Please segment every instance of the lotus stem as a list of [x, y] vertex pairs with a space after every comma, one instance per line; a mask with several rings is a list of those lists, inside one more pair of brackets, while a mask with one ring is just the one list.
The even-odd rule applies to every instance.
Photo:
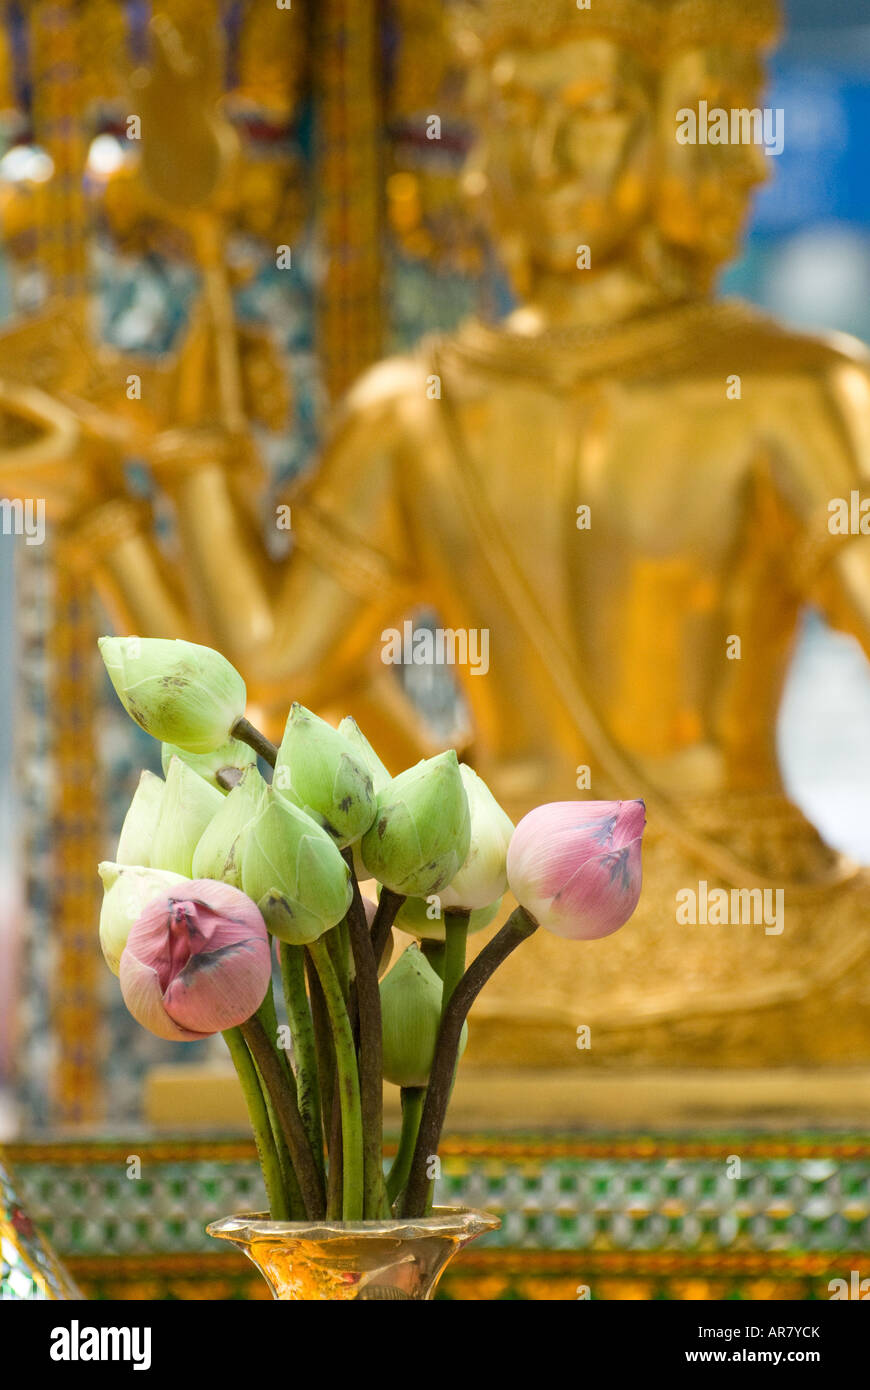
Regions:
[[243, 716], [235, 721], [230, 730], [231, 736], [245, 743], [250, 747], [274, 769], [277, 759], [278, 747], [274, 744]]
[[324, 1136], [322, 1126], [320, 1088], [314, 1030], [305, 981], [305, 956], [303, 947], [279, 941], [278, 950], [285, 1006], [292, 1039], [299, 1109], [318, 1167], [323, 1168]]
[[288, 1147], [299, 1184], [308, 1220], [317, 1220], [325, 1215], [325, 1190], [298, 1108], [292, 1072], [289, 1079], [276, 1049], [271, 1042], [260, 1018], [256, 1014], [241, 1025], [241, 1031], [271, 1096], [281, 1130]]
[[342, 1217], [346, 1221], [356, 1221], [364, 1218], [364, 1183], [363, 1128], [359, 1080], [353, 1036], [347, 1009], [327, 946], [321, 937], [308, 945], [307, 949], [318, 975], [331, 1025], [338, 1081], [337, 1092], [340, 1100], [343, 1171]]
[[275, 1220], [290, 1220], [289, 1197], [284, 1188], [284, 1180], [275, 1141], [256, 1069], [240, 1030], [236, 1027], [223, 1032], [223, 1037], [235, 1067], [246, 1104], [263, 1176], [271, 1218]]
[[387, 1179], [387, 1192], [391, 1207], [401, 1194], [407, 1183], [422, 1115], [424, 1101], [426, 1092], [424, 1087], [401, 1087], [402, 1124], [398, 1150]]
[[438, 976], [443, 980], [444, 970], [444, 942], [425, 938], [421, 940], [420, 947], [422, 953]]
[[327, 1216], [332, 1219], [341, 1219], [343, 1207], [343, 1187], [344, 1181], [342, 1128], [340, 1095], [337, 1087], [333, 1095], [331, 1129], [329, 1144], [329, 1164], [327, 1188]]
[[349, 999], [350, 987], [350, 976], [349, 972], [350, 958], [350, 945], [348, 924], [346, 918], [332, 930], [327, 933], [325, 938], [342, 991], [346, 1003]]
[[[405, 901], [405, 895], [399, 894], [384, 886], [381, 892], [371, 930], [372, 949], [377, 969], [385, 950], [390, 931], [400, 908]], [[350, 865], [353, 873], [352, 860]]]
[[359, 1027], [359, 1067], [364, 1149], [365, 1219], [377, 1219], [389, 1215], [383, 1172], [383, 1060], [381, 1003], [377, 968], [379, 957], [375, 951], [354, 869], [352, 852], [348, 848], [342, 852], [350, 869], [353, 896], [347, 920], [354, 963]]
[[470, 965], [454, 990], [441, 1022], [415, 1150], [401, 1211], [402, 1217], [419, 1217], [425, 1212], [429, 1190], [428, 1165], [437, 1153], [453, 1081], [463, 1024], [475, 1000], [494, 972], [512, 952], [537, 929], [538, 924], [522, 907], [518, 907]]
[[468, 929], [470, 918], [470, 911], [447, 909], [444, 915], [445, 936], [443, 966], [442, 1008], [441, 1013], [442, 1021], [453, 993], [465, 971]]
[[306, 957], [306, 968], [321, 1097], [321, 1112], [324, 1141], [331, 1159], [332, 1151], [331, 1117], [333, 1112], [333, 1099], [335, 1091], [336, 1061], [329, 1016], [319, 976], [309, 952]]
[[289, 1205], [290, 1219], [304, 1221], [306, 1213], [301, 1191], [288, 1147], [283, 1134], [277, 1112], [261, 1074], [254, 1063], [276, 1149], [279, 1164]]

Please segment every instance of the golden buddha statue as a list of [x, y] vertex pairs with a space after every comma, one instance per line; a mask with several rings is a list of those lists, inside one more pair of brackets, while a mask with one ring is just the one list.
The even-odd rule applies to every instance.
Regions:
[[[774, 744], [777, 710], [802, 607], [815, 603], [837, 628], [870, 640], [870, 552], [860, 538], [830, 534], [828, 502], [858, 489], [870, 455], [870, 373], [859, 345], [790, 333], [743, 304], [710, 298], [716, 269], [736, 251], [749, 193], [768, 163], [756, 145], [679, 144], [676, 111], [698, 105], [755, 108], [778, 15], [773, 0], [599, 0], [586, 11], [556, 0], [482, 0], [457, 23], [480, 134], [465, 183], [488, 215], [520, 304], [501, 324], [473, 323], [373, 369], [351, 391], [319, 468], [291, 497], [294, 550], [288, 561], [268, 561], [228, 444], [178, 431], [159, 455], [159, 480], [175, 507], [181, 541], [175, 582], [166, 579], [153, 536], [115, 500], [84, 518], [97, 581], [125, 630], [164, 635], [165, 613], [178, 611], [176, 631], [216, 644], [241, 667], [265, 719], [290, 699], [355, 714], [373, 740], [407, 761], [427, 748], [384, 658], [385, 638], [425, 602], [452, 633], [488, 634], [488, 664], [455, 666], [473, 730], [465, 753], [515, 818], [537, 801], [643, 795], [648, 805], [644, 895], [628, 929], [582, 949], [572, 970], [542, 932], [497, 975], [475, 1013], [468, 1058], [487, 1065], [575, 1066], [580, 1026], [592, 1028], [588, 1064], [741, 1067], [870, 1061], [870, 890], [864, 872], [840, 860], [784, 795]], [[720, 924], [705, 905], [724, 888], [739, 920]], [[696, 922], [679, 908], [694, 893]]]

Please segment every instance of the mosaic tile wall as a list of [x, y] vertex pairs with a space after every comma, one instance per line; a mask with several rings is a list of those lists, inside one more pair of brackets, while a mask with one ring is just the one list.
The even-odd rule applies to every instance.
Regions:
[[[450, 1139], [443, 1147], [444, 1171], [435, 1200], [444, 1205], [480, 1206], [501, 1217], [502, 1228], [481, 1238], [459, 1261], [444, 1286], [458, 1297], [575, 1297], [587, 1285], [593, 1297], [828, 1297], [827, 1281], [856, 1269], [870, 1274], [870, 1139], [830, 1136], [762, 1140], [732, 1135], [717, 1139], [579, 1140], [575, 1138]], [[206, 1222], [234, 1211], [260, 1209], [265, 1199], [249, 1143], [224, 1140], [192, 1143], [13, 1145], [8, 1151], [22, 1205], [91, 1296], [166, 1297], [179, 1279], [194, 1297], [262, 1296], [235, 1254], [228, 1255], [204, 1234]], [[726, 1177], [725, 1159], [741, 1155], [740, 1177]], [[126, 1177], [131, 1156], [141, 1158], [141, 1179]], [[151, 1293], [130, 1293], [145, 1278]]]

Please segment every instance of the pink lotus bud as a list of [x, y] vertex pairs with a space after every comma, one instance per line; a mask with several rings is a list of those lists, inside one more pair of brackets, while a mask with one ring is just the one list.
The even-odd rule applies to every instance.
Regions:
[[618, 802], [574, 801], [545, 804], [527, 814], [516, 828], [507, 853], [507, 875], [512, 894], [542, 926], [560, 936], [575, 939], [593, 939], [610, 935], [625, 923], [635, 910], [641, 890], [641, 843], [645, 820], [644, 802], [635, 800]]
[[196, 1040], [239, 1025], [255, 1012], [264, 999], [271, 977], [271, 952], [265, 925], [257, 906], [238, 889], [212, 880], [204, 879], [180, 883], [148, 904], [130, 930], [120, 963], [120, 987], [129, 1012], [149, 1031], [168, 1040]]

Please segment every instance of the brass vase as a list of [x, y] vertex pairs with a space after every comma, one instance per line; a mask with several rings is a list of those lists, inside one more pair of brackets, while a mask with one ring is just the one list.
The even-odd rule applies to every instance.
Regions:
[[67, 1272], [50, 1246], [28, 1216], [19, 1197], [15, 1180], [0, 1151], [0, 1301], [25, 1300], [82, 1300], [84, 1296]]
[[436, 1208], [431, 1216], [418, 1219], [354, 1222], [326, 1221], [311, 1223], [270, 1221], [263, 1213], [233, 1215], [208, 1225], [208, 1234], [237, 1244], [262, 1273], [276, 1300], [430, 1300], [447, 1263], [464, 1246], [483, 1232], [496, 1229], [501, 1221], [487, 1213], [457, 1208]]

